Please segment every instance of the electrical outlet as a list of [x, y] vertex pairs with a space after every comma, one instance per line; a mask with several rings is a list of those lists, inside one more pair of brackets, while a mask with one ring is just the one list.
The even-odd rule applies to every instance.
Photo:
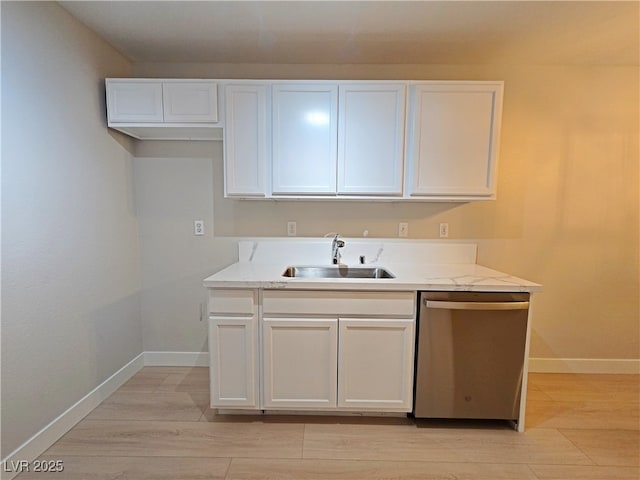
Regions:
[[440, 238], [447, 238], [449, 235], [449, 227], [448, 223], [440, 223], [439, 226], [439, 234]]
[[203, 235], [204, 235], [204, 221], [200, 220], [196, 220], [195, 222], [194, 220], [194, 235], [198, 236]]
[[289, 221], [287, 224], [287, 232], [288, 236], [296, 236], [297, 226], [296, 222], [294, 221]]
[[409, 228], [409, 224], [405, 222], [402, 222], [398, 224], [398, 236], [401, 237], [407, 237], [408, 235]]

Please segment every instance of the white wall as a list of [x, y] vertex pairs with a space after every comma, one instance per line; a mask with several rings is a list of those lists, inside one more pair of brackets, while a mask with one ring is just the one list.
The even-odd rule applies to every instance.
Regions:
[[106, 129], [103, 78], [109, 76], [128, 76], [131, 63], [53, 2], [1, 2], [2, 65], [2, 457], [6, 456], [142, 351], [139, 291], [140, 285], [138, 235], [134, 207], [132, 157], [127, 149], [128, 141]]

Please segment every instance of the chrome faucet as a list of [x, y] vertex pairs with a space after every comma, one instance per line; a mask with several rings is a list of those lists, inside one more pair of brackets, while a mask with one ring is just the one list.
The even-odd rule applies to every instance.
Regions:
[[332, 242], [332, 262], [334, 265], [340, 263], [341, 255], [339, 251], [340, 248], [344, 247], [345, 243], [343, 240], [339, 239], [339, 234], [336, 234]]

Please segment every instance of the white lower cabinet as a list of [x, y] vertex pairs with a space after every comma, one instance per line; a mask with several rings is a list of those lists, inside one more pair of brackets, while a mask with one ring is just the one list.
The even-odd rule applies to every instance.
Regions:
[[415, 310], [416, 292], [354, 291], [318, 291], [264, 290], [262, 297], [263, 397], [265, 409], [311, 409], [345, 411], [394, 412], [409, 412], [412, 408]]
[[335, 291], [247, 289], [213, 288], [209, 294], [209, 330], [211, 406], [226, 409], [391, 412], [410, 412], [412, 407], [416, 297], [415, 292], [391, 291]]
[[210, 406], [215, 407], [225, 407], [247, 409], [259, 409], [259, 372], [258, 289], [210, 289], [208, 307], [209, 314], [210, 388]]
[[264, 408], [305, 409], [309, 408], [322, 409], [335, 408], [336, 404], [337, 369], [337, 318], [329, 319], [303, 318], [264, 318], [263, 323], [263, 366]]
[[259, 405], [258, 348], [257, 317], [226, 317], [210, 316], [209, 322], [210, 373], [211, 407], [239, 407], [257, 409]]
[[343, 318], [339, 318], [338, 408], [384, 411], [412, 411], [414, 342], [414, 319]]

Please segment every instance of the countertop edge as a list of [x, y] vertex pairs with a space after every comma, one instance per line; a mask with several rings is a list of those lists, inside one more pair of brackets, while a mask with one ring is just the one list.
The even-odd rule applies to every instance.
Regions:
[[[460, 274], [460, 265], [450, 266], [451, 272], [447, 272], [447, 265], [437, 265], [438, 273], [431, 278], [424, 278], [423, 270], [405, 273], [399, 265], [397, 271], [403, 273], [392, 279], [328, 279], [286, 278], [279, 276], [282, 269], [280, 265], [237, 262], [203, 280], [204, 288], [244, 289], [313, 290], [359, 290], [382, 291], [455, 291], [500, 292], [519, 292], [534, 293], [543, 291], [542, 285], [476, 264], [463, 265], [462, 269], [468, 269], [469, 273]], [[394, 266], [388, 265], [393, 270]]]

